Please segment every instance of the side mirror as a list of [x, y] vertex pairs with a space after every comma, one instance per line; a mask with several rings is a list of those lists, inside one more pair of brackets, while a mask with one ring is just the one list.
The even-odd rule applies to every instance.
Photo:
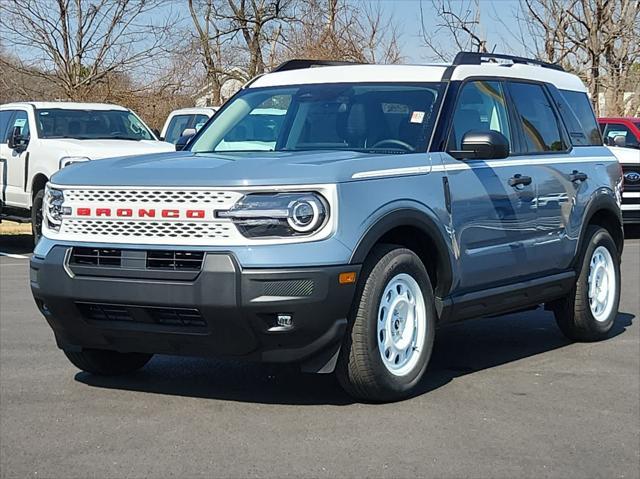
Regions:
[[185, 149], [188, 143], [195, 134], [196, 133], [189, 135], [184, 135], [180, 136], [175, 145], [176, 152], [177, 151], [181, 151]]
[[16, 150], [24, 150], [29, 142], [29, 138], [23, 137], [21, 133], [22, 129], [18, 126], [15, 126], [8, 140], [8, 148]]
[[508, 158], [510, 151], [509, 141], [502, 133], [492, 130], [473, 130], [466, 132], [462, 139], [462, 150], [448, 152], [454, 157], [460, 159], [499, 159]]
[[151, 130], [154, 135], [159, 139], [162, 140], [160, 131], [156, 128], [152, 128]]
[[194, 136], [197, 132], [198, 131], [194, 128], [187, 128], [182, 132], [182, 136]]
[[613, 146], [622, 147], [626, 147], [626, 137], [623, 135], [616, 135], [613, 139]]

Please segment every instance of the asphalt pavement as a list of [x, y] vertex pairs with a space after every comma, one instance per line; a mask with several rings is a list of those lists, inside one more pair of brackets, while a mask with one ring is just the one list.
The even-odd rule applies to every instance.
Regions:
[[422, 387], [423, 393], [408, 401], [379, 405], [357, 403], [343, 393], [332, 376], [303, 375], [286, 368], [192, 358], [156, 357], [142, 370], [125, 378], [100, 379], [77, 371], [56, 347], [52, 333], [35, 307], [28, 286], [28, 237], [0, 237], [0, 478], [48, 477], [52, 478], [225, 477], [298, 477], [571, 478], [639, 478], [640, 470], [640, 239], [626, 240], [623, 262], [623, 292], [619, 315], [611, 338], [600, 343], [572, 344], [559, 333], [551, 314], [541, 309], [504, 317], [474, 320], [439, 329], [433, 359]]

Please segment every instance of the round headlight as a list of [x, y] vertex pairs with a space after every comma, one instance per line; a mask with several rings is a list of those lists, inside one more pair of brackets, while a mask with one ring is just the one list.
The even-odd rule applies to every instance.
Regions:
[[324, 213], [321, 213], [322, 206], [317, 199], [313, 197], [310, 197], [292, 202], [290, 206], [290, 214], [288, 219], [288, 223], [291, 228], [301, 233], [307, 232], [315, 229], [324, 218]]

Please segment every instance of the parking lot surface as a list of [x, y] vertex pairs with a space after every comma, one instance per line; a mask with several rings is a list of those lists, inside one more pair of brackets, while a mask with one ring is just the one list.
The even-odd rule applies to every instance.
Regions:
[[28, 286], [28, 238], [0, 236], [0, 329], [0, 474], [2, 478], [47, 477], [57, 478], [168, 477], [451, 477], [514, 478], [575, 477], [640, 478], [640, 239], [626, 240], [623, 262], [623, 291], [619, 316], [611, 338], [601, 343], [575, 344], [566, 340], [556, 327], [552, 315], [542, 309], [514, 315], [463, 322], [438, 330], [432, 362], [420, 396], [402, 402], [380, 405], [354, 403], [330, 376], [303, 375], [287, 369], [193, 358], [156, 357], [142, 370], [125, 378], [97, 378], [77, 371], [57, 348], [51, 332], [34, 305]]

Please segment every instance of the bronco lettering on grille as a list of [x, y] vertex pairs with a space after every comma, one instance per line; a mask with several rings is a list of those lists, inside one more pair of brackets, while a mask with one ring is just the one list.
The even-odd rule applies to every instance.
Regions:
[[155, 218], [157, 215], [163, 218], [175, 218], [204, 219], [206, 216], [206, 210], [202, 209], [189, 209], [185, 210], [173, 209], [137, 208], [119, 208], [115, 209], [109, 208], [98, 208], [78, 207], [75, 212], [77, 217], [86, 216], [91, 216], [113, 218]]

